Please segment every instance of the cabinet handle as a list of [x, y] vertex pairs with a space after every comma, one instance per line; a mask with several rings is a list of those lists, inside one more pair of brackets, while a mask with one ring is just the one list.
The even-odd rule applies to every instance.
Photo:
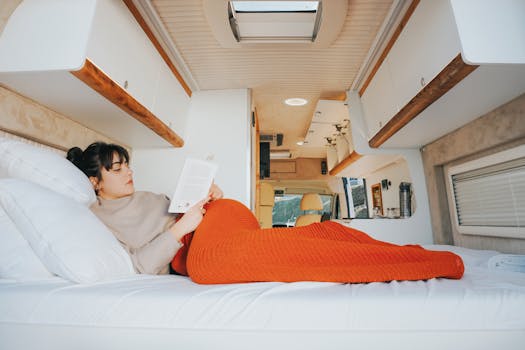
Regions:
[[426, 84], [425, 78], [423, 77], [421, 77], [420, 82], [420, 83], [423, 88]]
[[124, 83], [124, 89], [127, 89], [128, 87], [128, 83], [127, 79]]

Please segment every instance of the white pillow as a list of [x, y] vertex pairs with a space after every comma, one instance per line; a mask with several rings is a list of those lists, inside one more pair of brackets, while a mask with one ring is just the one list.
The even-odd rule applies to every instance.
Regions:
[[53, 276], [40, 261], [29, 245], [27, 241], [21, 234], [13, 222], [0, 205], [0, 278], [13, 279], [19, 281], [24, 281], [48, 279]]
[[0, 202], [5, 210], [47, 269], [61, 277], [79, 283], [89, 283], [132, 275], [134, 271], [130, 257], [109, 230], [86, 206], [31, 182], [18, 179], [0, 179]]
[[0, 178], [19, 178], [34, 182], [71, 198], [88, 206], [95, 202], [96, 198], [93, 188], [86, 175], [64, 157], [50, 150], [41, 148], [27, 144], [18, 141], [0, 137]]

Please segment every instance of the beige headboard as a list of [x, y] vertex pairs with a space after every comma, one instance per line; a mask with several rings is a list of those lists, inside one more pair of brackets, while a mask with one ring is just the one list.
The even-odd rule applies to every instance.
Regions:
[[119, 143], [114, 140], [90, 129], [23, 96], [0, 85], [0, 131], [11, 134], [64, 151], [74, 146], [78, 146], [84, 148], [94, 141], [101, 141], [115, 143]]

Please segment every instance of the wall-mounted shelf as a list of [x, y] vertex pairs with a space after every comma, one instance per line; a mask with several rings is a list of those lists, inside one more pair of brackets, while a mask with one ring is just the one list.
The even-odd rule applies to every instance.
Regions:
[[353, 163], [362, 157], [363, 156], [357, 153], [358, 152], [353, 151], [353, 152], [349, 154], [349, 155], [336, 165], [329, 171], [330, 176], [334, 176], [338, 174], [351, 164]]
[[71, 74], [76, 77], [118, 107], [154, 132], [175, 147], [182, 147], [184, 143], [183, 139], [172, 130], [152, 113], [112, 80], [89, 60], [86, 60], [85, 64], [79, 71], [72, 71]]
[[185, 130], [191, 91], [175, 77], [170, 66], [122, 0], [85, 0], [81, 2], [25, 0], [15, 10], [8, 20], [0, 38], [0, 83], [15, 91], [92, 129], [132, 147], [181, 147], [183, 143], [182, 136]]
[[[376, 67], [360, 92], [368, 130], [369, 147], [396, 148], [419, 148], [456, 129], [525, 92], [525, 46], [516, 45], [525, 35], [522, 19], [515, 13], [523, 13], [524, 6], [514, 2], [500, 2], [461, 0], [441, 1], [421, 0], [412, 2], [411, 9], [382, 55]], [[497, 14], [493, 20], [485, 20], [492, 14]], [[478, 35], [479, 30], [491, 35]]]
[[382, 127], [369, 141], [370, 147], [379, 147], [416, 117], [424, 110], [447, 92], [477, 68], [477, 65], [469, 65], [464, 62], [459, 54], [429, 83]]

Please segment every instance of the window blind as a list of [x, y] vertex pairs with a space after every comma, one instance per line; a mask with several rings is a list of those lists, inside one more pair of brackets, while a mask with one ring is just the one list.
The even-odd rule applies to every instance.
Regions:
[[451, 175], [457, 222], [459, 226], [479, 226], [499, 228], [525, 228], [525, 157], [519, 158]]

